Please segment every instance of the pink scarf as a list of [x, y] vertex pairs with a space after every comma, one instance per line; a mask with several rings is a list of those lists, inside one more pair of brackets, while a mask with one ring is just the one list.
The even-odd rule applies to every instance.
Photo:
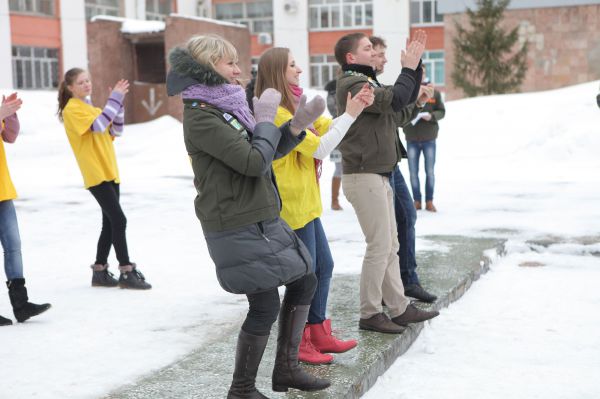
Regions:
[[[299, 104], [301, 95], [303, 94], [303, 89], [296, 85], [289, 85], [290, 89], [293, 95], [293, 99], [294, 105], [297, 108]], [[322, 160], [317, 159], [315, 157], [314, 161], [317, 183], [318, 185], [321, 174], [322, 170]], [[318, 137], [320, 136], [318, 132], [312, 124], [307, 128]]]

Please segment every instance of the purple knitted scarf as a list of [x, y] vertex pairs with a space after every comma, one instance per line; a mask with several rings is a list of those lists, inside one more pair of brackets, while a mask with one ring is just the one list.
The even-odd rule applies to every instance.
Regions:
[[187, 88], [182, 93], [182, 98], [187, 99], [195, 99], [203, 101], [218, 108], [223, 111], [233, 114], [247, 129], [253, 132], [256, 123], [248, 105], [244, 89], [240, 85], [227, 84], [223, 84], [216, 86], [209, 86], [202, 84], [197, 84]]

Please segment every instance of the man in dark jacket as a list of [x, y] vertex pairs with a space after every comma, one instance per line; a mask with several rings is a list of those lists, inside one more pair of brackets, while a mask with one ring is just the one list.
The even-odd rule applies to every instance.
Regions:
[[[383, 86], [377, 80], [374, 69], [375, 53], [368, 37], [361, 33], [354, 33], [343, 36], [335, 45], [335, 56], [343, 71], [337, 82], [336, 94], [339, 114], [345, 111], [348, 94], [356, 95], [366, 82], [374, 88], [375, 102], [365, 109], [352, 125], [339, 146], [342, 156], [343, 170], [342, 183], [345, 196], [354, 208], [366, 241], [367, 247], [362, 267], [360, 287], [360, 328], [385, 333], [400, 333], [408, 323], [426, 320], [437, 316], [439, 312], [425, 312], [411, 305], [406, 297], [400, 276], [398, 254], [399, 247], [394, 212], [393, 194], [390, 182], [391, 173], [398, 162], [402, 151], [397, 131], [398, 113], [417, 100], [421, 78], [420, 59], [426, 40], [426, 34], [419, 30], [402, 55], [403, 69], [393, 86]], [[387, 306], [392, 320], [382, 311], [382, 299]]]
[[[438, 121], [442, 119], [445, 115], [445, 108], [439, 91], [435, 90], [433, 97], [428, 100], [418, 117], [412, 122], [403, 128], [407, 141], [410, 178], [415, 208], [419, 211], [422, 207], [422, 200], [419, 177], [419, 164], [421, 152], [423, 153], [425, 166], [426, 178], [425, 190], [426, 210], [432, 212], [437, 211], [433, 203], [434, 188], [435, 180], [434, 171], [436, 151], [436, 141], [439, 129]], [[424, 72], [422, 85], [430, 85]]]
[[[416, 270], [417, 266], [416, 257], [416, 237], [415, 226], [417, 217], [412, 198], [407, 185], [397, 164], [395, 164], [391, 179], [391, 184], [394, 194], [395, 221], [397, 225], [398, 239], [400, 247], [398, 252], [401, 277], [406, 295], [429, 303], [435, 302], [437, 297], [431, 294], [421, 286]], [[376, 55], [375, 68], [377, 75], [383, 73], [387, 61], [386, 54], [387, 46], [382, 38], [375, 36], [370, 36]], [[404, 126], [416, 117], [418, 111], [423, 111], [420, 109], [404, 117], [397, 122], [400, 127]], [[420, 93], [419, 100], [424, 101], [429, 100], [429, 93]]]

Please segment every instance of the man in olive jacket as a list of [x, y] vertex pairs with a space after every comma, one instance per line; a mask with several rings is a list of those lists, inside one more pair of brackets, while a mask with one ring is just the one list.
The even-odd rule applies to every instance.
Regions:
[[[407, 142], [410, 179], [415, 208], [418, 210], [422, 208], [422, 198], [419, 177], [419, 165], [421, 153], [423, 153], [424, 159], [426, 177], [425, 190], [426, 210], [433, 212], [437, 211], [433, 203], [434, 189], [435, 179], [434, 170], [436, 154], [436, 141], [439, 129], [438, 121], [445, 117], [445, 108], [439, 91], [434, 90], [434, 96], [428, 100], [421, 111], [420, 116], [415, 124], [411, 123], [407, 124], [403, 130], [405, 134]], [[429, 83], [423, 74], [423, 84], [428, 85]]]
[[[411, 193], [397, 164], [392, 174], [391, 183], [394, 194], [395, 217], [400, 248], [398, 252], [401, 277], [406, 296], [430, 303], [435, 302], [438, 298], [429, 292], [421, 285], [417, 271], [416, 248], [416, 233], [415, 228], [417, 216]], [[412, 112], [399, 115], [398, 126], [403, 127], [411, 122], [423, 109], [423, 104], [430, 99], [433, 94], [433, 89], [421, 85], [417, 102], [421, 105], [412, 104], [407, 107], [407, 111], [412, 108]], [[386, 55], [387, 45], [382, 38], [375, 36], [370, 36], [376, 55], [375, 68], [377, 75], [383, 73], [387, 60]], [[402, 155], [405, 159], [407, 154]]]
[[[400, 333], [408, 323], [422, 321], [435, 317], [439, 313], [422, 311], [411, 305], [405, 295], [399, 271], [397, 254], [399, 247], [396, 228], [393, 196], [389, 178], [401, 155], [401, 147], [397, 131], [397, 113], [417, 99], [421, 78], [420, 59], [427, 38], [423, 31], [419, 31], [402, 56], [402, 71], [393, 86], [382, 86], [377, 80], [374, 69], [375, 53], [368, 37], [361, 33], [354, 33], [343, 36], [335, 45], [335, 56], [343, 71], [337, 82], [336, 94], [339, 114], [345, 111], [348, 92], [355, 96], [366, 82], [374, 88], [375, 102], [365, 109], [352, 125], [339, 146], [342, 156], [343, 170], [342, 183], [344, 194], [354, 208], [366, 241], [367, 247], [362, 267], [360, 286], [360, 328], [385, 333]], [[391, 319], [382, 311], [382, 299], [388, 307]]]

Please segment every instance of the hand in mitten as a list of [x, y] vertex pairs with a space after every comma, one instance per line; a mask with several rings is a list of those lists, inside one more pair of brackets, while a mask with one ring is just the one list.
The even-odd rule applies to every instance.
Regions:
[[301, 131], [305, 129], [313, 123], [317, 118], [323, 114], [326, 105], [324, 99], [318, 95], [309, 102], [307, 103], [305, 95], [302, 95], [298, 106], [292, 120], [291, 119], [290, 128]]
[[262, 94], [259, 98], [253, 96], [254, 116], [257, 123], [264, 122], [268, 122], [273, 123], [277, 112], [277, 109], [281, 101], [281, 94], [276, 90], [272, 88], [267, 88]]

